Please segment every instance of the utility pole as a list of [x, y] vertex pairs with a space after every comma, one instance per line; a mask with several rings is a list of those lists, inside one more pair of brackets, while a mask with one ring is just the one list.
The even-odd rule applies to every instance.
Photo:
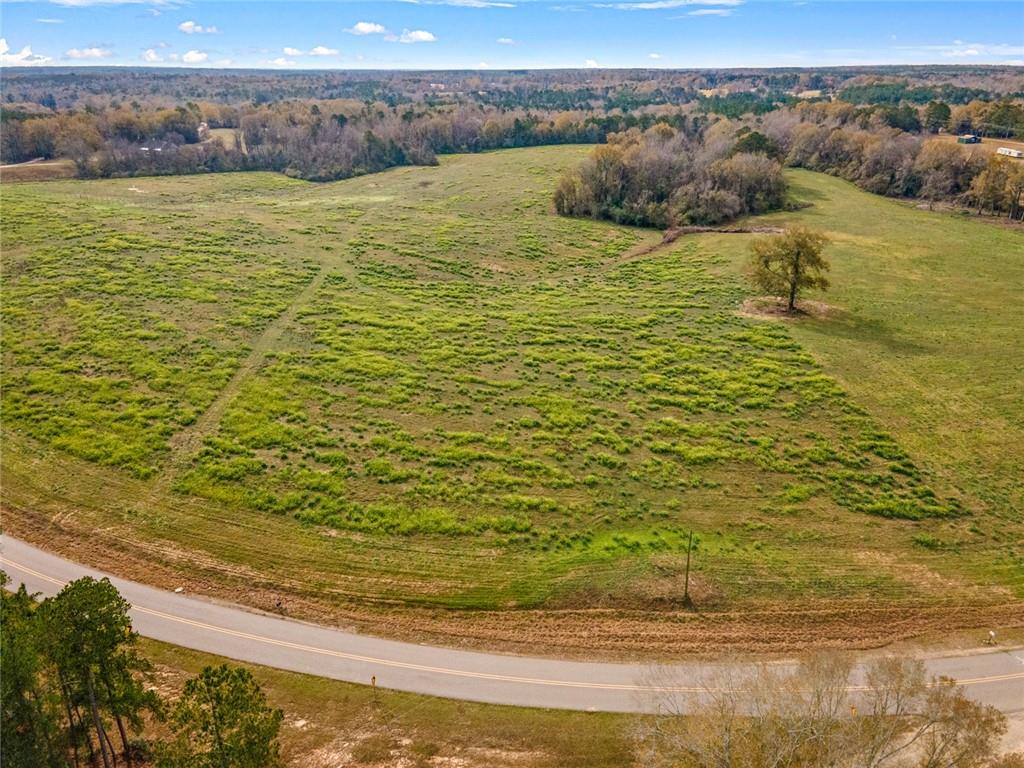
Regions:
[[689, 532], [685, 570], [684, 593], [684, 605], [690, 605], [691, 603], [688, 591], [692, 544], [693, 538], [692, 528]]

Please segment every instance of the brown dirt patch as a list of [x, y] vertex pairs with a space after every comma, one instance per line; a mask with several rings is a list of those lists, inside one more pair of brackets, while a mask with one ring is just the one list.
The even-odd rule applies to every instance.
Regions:
[[799, 300], [795, 311], [790, 313], [785, 299], [778, 297], [761, 296], [748, 299], [743, 303], [738, 311], [740, 316], [758, 319], [784, 320], [817, 319], [829, 319], [842, 314], [843, 310], [835, 306], [822, 302], [810, 300]]

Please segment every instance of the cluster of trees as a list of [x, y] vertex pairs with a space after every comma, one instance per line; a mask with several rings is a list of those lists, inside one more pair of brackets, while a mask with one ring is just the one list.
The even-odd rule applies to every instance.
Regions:
[[842, 101], [803, 101], [788, 110], [782, 110], [783, 114], [794, 112], [806, 121], [867, 129], [890, 127], [913, 133], [946, 131], [955, 134], [972, 133], [980, 135], [1007, 138], [1016, 136], [1024, 138], [1024, 104], [1017, 100], [1001, 99], [997, 100], [975, 100], [958, 105], [935, 99], [922, 106], [905, 102], [897, 104], [859, 105]]
[[[785, 204], [785, 185], [781, 166], [801, 167], [841, 176], [876, 194], [971, 206], [982, 212], [1024, 220], [1024, 163], [973, 147], [916, 134], [891, 126], [887, 111], [904, 107], [867, 111], [840, 102], [805, 104], [742, 121], [677, 120], [658, 123], [646, 130], [633, 129], [607, 136], [607, 144], [597, 148], [581, 166], [564, 174], [553, 197], [560, 214], [607, 219], [621, 223], [665, 227], [693, 224], [719, 224], [743, 215], [778, 209]], [[952, 110], [937, 101], [925, 108], [925, 119], [955, 121], [986, 120], [1001, 106], [969, 104]]]
[[838, 98], [853, 104], [889, 104], [898, 105], [904, 102], [924, 104], [930, 101], [939, 100], [951, 103], [962, 104], [989, 96], [990, 92], [983, 88], [959, 86], [951, 83], [945, 83], [938, 85], [914, 85], [906, 80], [894, 81], [879, 81], [849, 85], [839, 91]]
[[563, 176], [555, 192], [555, 207], [560, 214], [613, 220], [620, 223], [664, 227], [692, 224], [718, 224], [746, 214], [766, 212], [780, 207], [785, 203], [786, 187], [780, 164], [763, 152], [735, 151], [735, 142], [722, 140], [715, 130], [679, 130], [664, 122], [643, 131], [636, 129], [609, 135], [607, 144], [596, 148], [586, 161]]
[[[1024, 765], [1024, 754], [998, 756], [999, 742], [1006, 729], [1006, 720], [996, 709], [968, 700], [952, 680], [928, 678], [922, 662], [883, 657], [870, 664], [853, 686], [854, 671], [849, 662], [835, 655], [807, 658], [796, 671], [782, 672], [770, 664], [750, 669], [731, 664], [707, 681], [704, 691], [690, 697], [667, 694], [661, 704], [662, 717], [645, 719], [637, 730], [638, 760], [649, 768], [943, 768], [1019, 768]], [[674, 684], [667, 674], [657, 674], [655, 682], [670, 690]]]
[[5, 163], [15, 163], [37, 158], [67, 157], [72, 158], [89, 158], [103, 147], [119, 145], [137, 145], [157, 141], [174, 145], [198, 142], [201, 117], [194, 103], [184, 107], [148, 110], [119, 107], [101, 111], [64, 112], [41, 114], [7, 110], [0, 112], [3, 130], [0, 134], [0, 160]]
[[[759, 125], [773, 153], [789, 166], [807, 168], [843, 177], [874, 193], [890, 196], [922, 199], [932, 203], [943, 201], [972, 206], [984, 211], [1020, 220], [1024, 215], [1024, 164], [972, 147], [915, 135], [876, 120], [866, 124], [851, 118], [849, 111], [834, 105], [808, 105], [797, 109], [775, 112], [764, 117]], [[952, 120], [958, 119], [958, 110], [953, 110]]]
[[[99, 581], [87, 577], [67, 584], [57, 596], [38, 602], [21, 587], [16, 593], [1, 589], [2, 622], [0, 626], [0, 747], [5, 768], [58, 768], [154, 764], [161, 768], [273, 768], [281, 764], [277, 737], [284, 714], [267, 706], [266, 697], [247, 670], [229, 666], [209, 667], [187, 682], [176, 702], [163, 702], [148, 681], [152, 667], [139, 651], [128, 613], [129, 605], [106, 579]], [[147, 723], [166, 722], [172, 736], [165, 740], [143, 739]], [[8, 579], [0, 571], [1, 587]]]

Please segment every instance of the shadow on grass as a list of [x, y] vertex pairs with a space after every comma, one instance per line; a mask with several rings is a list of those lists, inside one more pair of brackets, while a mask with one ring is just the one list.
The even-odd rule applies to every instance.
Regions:
[[875, 344], [891, 353], [910, 355], [924, 354], [931, 351], [929, 347], [915, 340], [903, 336], [889, 324], [881, 320], [865, 318], [842, 310], [824, 319], [807, 318], [801, 321], [801, 328], [806, 331], [823, 337]]

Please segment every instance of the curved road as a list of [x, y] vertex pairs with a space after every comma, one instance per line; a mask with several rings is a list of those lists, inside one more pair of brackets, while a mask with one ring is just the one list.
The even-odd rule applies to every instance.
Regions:
[[[108, 577], [131, 604], [134, 627], [147, 637], [256, 664], [368, 685], [375, 676], [378, 686], [410, 692], [499, 704], [621, 712], [655, 711], [659, 698], [651, 683], [652, 667], [638, 664], [592, 663], [472, 652], [386, 640], [263, 614], [186, 595], [167, 592], [115, 577]], [[972, 698], [994, 705], [1005, 712], [1024, 711], [1024, 649], [1016, 648], [967, 655], [931, 657], [925, 660], [930, 673], [956, 678]], [[0, 565], [11, 577], [14, 587], [23, 582], [30, 591], [52, 596], [66, 582], [88, 574], [99, 579], [105, 574], [45, 552], [8, 536], [0, 536]], [[661, 690], [700, 694], [710, 665], [682, 662], [665, 669], [659, 677]]]

